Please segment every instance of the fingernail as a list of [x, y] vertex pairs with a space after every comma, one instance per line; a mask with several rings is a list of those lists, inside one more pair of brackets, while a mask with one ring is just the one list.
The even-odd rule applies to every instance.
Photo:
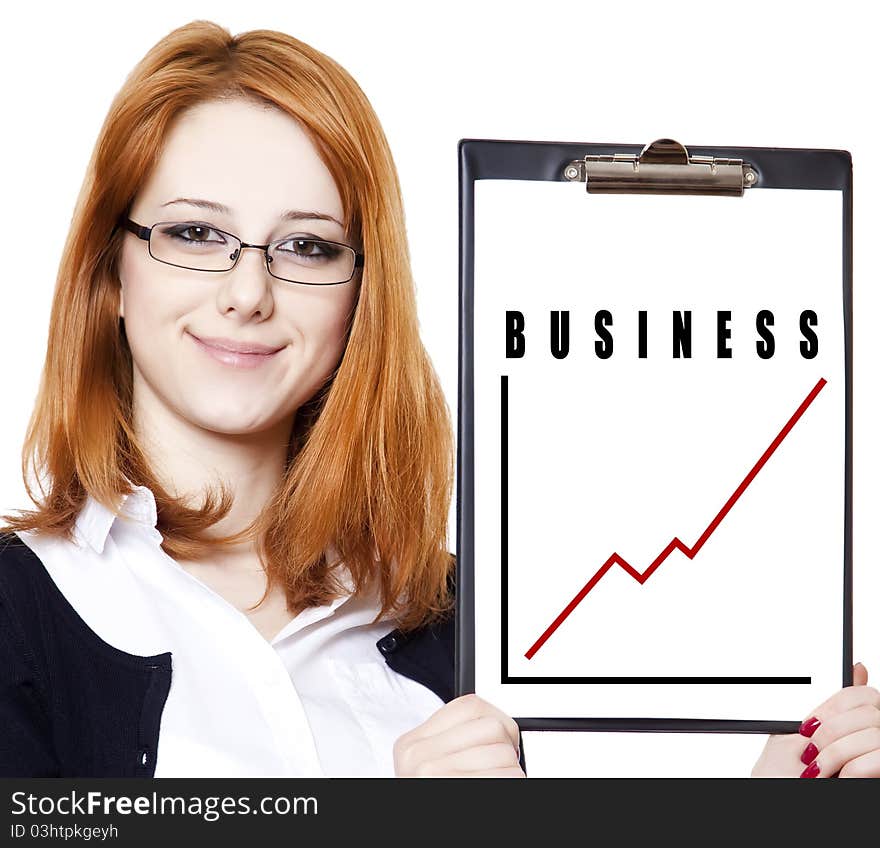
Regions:
[[800, 725], [799, 732], [802, 735], [806, 737], [811, 737], [814, 733], [821, 723], [819, 719], [814, 716], [806, 720]]
[[805, 764], [811, 764], [816, 758], [818, 754], [818, 749], [815, 744], [811, 742], [807, 745], [802, 754], [800, 760]]
[[815, 778], [819, 775], [820, 768], [817, 761], [815, 760], [809, 764], [800, 775], [800, 778]]

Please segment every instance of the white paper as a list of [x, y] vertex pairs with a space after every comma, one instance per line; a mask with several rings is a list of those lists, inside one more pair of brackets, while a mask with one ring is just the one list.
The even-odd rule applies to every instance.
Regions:
[[[842, 683], [845, 391], [840, 191], [753, 189], [741, 197], [587, 195], [582, 183], [479, 179], [475, 184], [474, 344], [475, 666], [477, 693], [517, 717], [625, 717], [798, 720], [805, 703], [819, 702]], [[507, 673], [512, 678], [625, 677], [808, 678], [810, 683], [502, 683], [501, 573], [501, 382], [506, 374], [508, 391], [508, 586]], [[641, 575], [674, 538], [692, 547], [820, 380], [827, 381], [693, 557], [674, 550], [642, 584], [614, 563], [530, 658], [524, 655], [615, 552]], [[673, 358], [673, 312], [691, 312], [691, 358]], [[569, 350], [564, 359], [551, 355], [551, 310], [569, 313]], [[524, 316], [525, 356], [506, 357], [506, 312]], [[756, 315], [772, 311], [775, 353], [765, 360], [756, 353]], [[613, 354], [605, 360], [596, 355], [595, 316], [602, 309], [612, 315]], [[816, 313], [817, 356], [803, 357], [801, 315]], [[718, 312], [728, 310], [731, 358], [718, 358]], [[647, 358], [638, 357], [638, 311], [647, 311]]]

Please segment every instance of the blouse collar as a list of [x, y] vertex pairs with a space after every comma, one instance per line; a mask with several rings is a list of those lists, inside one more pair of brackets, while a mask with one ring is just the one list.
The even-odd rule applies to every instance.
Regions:
[[134, 521], [161, 543], [162, 537], [157, 528], [157, 510], [155, 498], [151, 490], [144, 486], [133, 486], [132, 492], [121, 496], [117, 503], [115, 512], [89, 495], [76, 520], [74, 530], [77, 540], [83, 545], [88, 545], [100, 555], [103, 551], [107, 538], [113, 525], [117, 519]]
[[[126, 481], [132, 488], [131, 492], [118, 498], [116, 514], [89, 494], [77, 518], [74, 528], [74, 534], [81, 546], [88, 545], [98, 554], [102, 553], [108, 536], [116, 520], [132, 521], [151, 537], [158, 547], [162, 545], [163, 537], [157, 526], [157, 507], [154, 494], [148, 487], [141, 485], [135, 486], [126, 477]], [[341, 563], [339, 578], [345, 592], [332, 603], [333, 610], [347, 598], [354, 589], [354, 581], [346, 563]], [[328, 548], [328, 555], [333, 562], [338, 556], [338, 550], [332, 543]]]

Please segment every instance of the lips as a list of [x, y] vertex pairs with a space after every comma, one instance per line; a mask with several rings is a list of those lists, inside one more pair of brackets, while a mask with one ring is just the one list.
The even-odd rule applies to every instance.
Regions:
[[216, 337], [200, 336], [190, 333], [194, 338], [206, 345], [218, 349], [234, 353], [243, 354], [271, 354], [276, 352], [285, 346], [271, 346], [255, 342], [238, 341], [221, 337]]
[[[200, 337], [188, 332], [189, 336], [200, 349], [214, 360], [228, 366], [239, 368], [250, 369], [256, 368], [274, 359], [277, 354], [283, 347], [272, 347], [261, 344], [249, 342], [241, 342], [213, 337]], [[227, 347], [220, 344], [239, 348], [231, 350]]]

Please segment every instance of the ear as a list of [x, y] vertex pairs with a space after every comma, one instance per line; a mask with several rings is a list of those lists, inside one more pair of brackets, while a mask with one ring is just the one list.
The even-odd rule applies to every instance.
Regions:
[[124, 303], [123, 292], [120, 284], [119, 293], [118, 316], [120, 318], [124, 318]]

